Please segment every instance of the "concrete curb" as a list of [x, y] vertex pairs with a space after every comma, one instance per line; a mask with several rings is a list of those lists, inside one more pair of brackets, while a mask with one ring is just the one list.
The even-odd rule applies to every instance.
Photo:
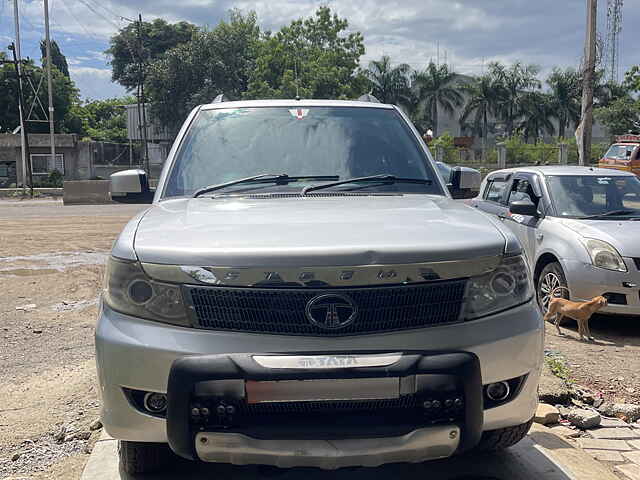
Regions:
[[[575, 447], [543, 426], [534, 424], [527, 437], [522, 442], [503, 453], [492, 454], [471, 455], [421, 464], [399, 464], [379, 467], [385, 478], [429, 478], [433, 480], [443, 480], [472, 474], [507, 480], [516, 478], [523, 480], [620, 480], [617, 476], [587, 453]], [[227, 465], [219, 465], [220, 472], [212, 477], [212, 465], [192, 465], [191, 461], [178, 465], [186, 467], [156, 475], [148, 475], [132, 477], [120, 472], [118, 467], [117, 442], [104, 433], [96, 444], [82, 475], [81, 480], [133, 480], [138, 478], [162, 480], [188, 479], [193, 480], [214, 478], [264, 478], [257, 469], [250, 467], [235, 467]], [[355, 471], [333, 471], [312, 473], [313, 478], [347, 478], [351, 480], [370, 479], [375, 469], [364, 469]], [[296, 478], [299, 471], [284, 472], [282, 478]], [[424, 475], [419, 474], [422, 468]]]

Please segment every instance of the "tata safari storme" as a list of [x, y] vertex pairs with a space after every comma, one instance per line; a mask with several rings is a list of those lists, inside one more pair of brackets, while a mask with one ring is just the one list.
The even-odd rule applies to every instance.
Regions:
[[[275, 100], [214, 103], [197, 107], [185, 121], [166, 162], [151, 206], [130, 221], [114, 244], [108, 264], [96, 335], [96, 349], [105, 429], [120, 442], [120, 461], [127, 473], [157, 469], [169, 458], [167, 445], [180, 457], [208, 462], [333, 469], [348, 466], [374, 466], [390, 462], [416, 462], [446, 457], [476, 448], [499, 449], [513, 445], [526, 434], [535, 411], [543, 344], [542, 322], [526, 260], [516, 236], [496, 219], [453, 199], [417, 131], [397, 107], [371, 102]], [[113, 193], [141, 194], [145, 172], [132, 171], [113, 178]], [[479, 188], [477, 172], [459, 169], [450, 176], [451, 191]]]

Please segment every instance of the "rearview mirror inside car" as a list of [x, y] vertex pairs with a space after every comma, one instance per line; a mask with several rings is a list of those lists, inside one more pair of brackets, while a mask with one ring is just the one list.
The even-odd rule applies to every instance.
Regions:
[[110, 177], [111, 183], [111, 197], [113, 201], [124, 203], [151, 203], [153, 195], [149, 187], [148, 177], [145, 171], [140, 169], [132, 169], [113, 173]]
[[465, 199], [477, 197], [480, 187], [481, 181], [481, 173], [477, 170], [472, 168], [457, 166], [452, 169], [450, 180], [448, 187], [451, 194], [454, 199]]

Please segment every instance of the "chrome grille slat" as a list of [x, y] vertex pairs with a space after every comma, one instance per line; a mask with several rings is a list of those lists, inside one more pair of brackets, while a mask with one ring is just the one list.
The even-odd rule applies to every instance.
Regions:
[[[195, 322], [200, 328], [279, 334], [329, 336], [337, 336], [420, 328], [458, 322], [467, 279], [459, 279], [419, 284], [349, 288], [308, 289], [304, 288], [257, 288], [185, 286], [187, 300], [193, 308]], [[305, 307], [316, 295], [332, 293], [349, 296], [358, 307], [358, 315], [352, 323], [338, 330], [326, 331], [311, 323], [305, 316]]]

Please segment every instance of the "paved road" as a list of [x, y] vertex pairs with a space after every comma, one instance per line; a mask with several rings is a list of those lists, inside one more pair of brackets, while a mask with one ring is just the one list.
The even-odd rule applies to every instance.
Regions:
[[534, 425], [530, 435], [516, 446], [501, 453], [463, 456], [440, 461], [417, 464], [403, 464], [389, 465], [377, 468], [351, 468], [334, 471], [323, 471], [316, 469], [296, 469], [284, 470], [269, 468], [198, 464], [186, 461], [177, 461], [169, 471], [157, 475], [129, 476], [118, 471], [116, 440], [109, 439], [99, 440], [80, 480], [204, 480], [223, 479], [246, 480], [375, 480], [381, 479], [401, 480], [617, 480], [615, 476], [585, 452], [578, 450], [543, 427]]
[[133, 215], [149, 205], [131, 204], [85, 205], [63, 205], [61, 200], [0, 200], [0, 219], [45, 217], [62, 216], [116, 216]]

